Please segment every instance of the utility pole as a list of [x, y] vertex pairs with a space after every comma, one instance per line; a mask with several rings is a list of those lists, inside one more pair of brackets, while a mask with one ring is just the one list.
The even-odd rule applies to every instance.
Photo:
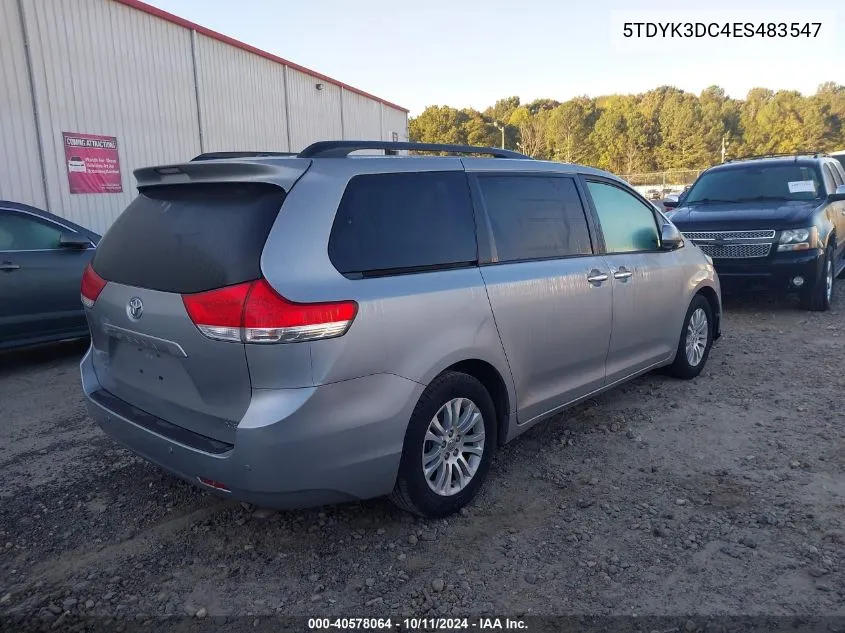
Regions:
[[497, 121], [494, 121], [494, 123], [495, 127], [501, 131], [501, 148], [505, 150], [505, 126], [501, 124]]
[[726, 158], [726, 152], [728, 145], [727, 138], [728, 134], [724, 134], [722, 138], [721, 151], [721, 162], [724, 163]]

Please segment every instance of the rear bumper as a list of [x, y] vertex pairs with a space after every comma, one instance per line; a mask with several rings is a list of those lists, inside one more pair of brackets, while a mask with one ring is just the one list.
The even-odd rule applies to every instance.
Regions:
[[381, 496], [390, 492], [395, 484], [406, 428], [414, 407], [424, 387], [417, 383], [391, 374], [378, 374], [320, 386], [296, 389], [254, 389], [251, 404], [236, 430], [234, 446], [206, 445], [207, 450], [199, 450], [203, 443], [172, 432], [173, 421], [155, 423], [155, 418], [121, 403], [115, 397], [104, 393], [94, 370], [90, 349], [81, 362], [82, 383], [89, 412], [105, 433], [133, 452], [173, 474], [205, 489], [212, 490], [200, 482], [200, 477], [222, 483], [230, 490], [221, 494], [262, 506], [281, 509], [306, 507]]
[[[773, 257], [762, 260], [714, 260], [714, 265], [724, 289], [762, 290], [781, 293], [802, 292], [810, 288], [815, 281], [820, 278], [824, 252], [820, 248], [806, 252], [777, 254]], [[793, 280], [800, 276], [804, 281], [803, 285], [797, 286]]]

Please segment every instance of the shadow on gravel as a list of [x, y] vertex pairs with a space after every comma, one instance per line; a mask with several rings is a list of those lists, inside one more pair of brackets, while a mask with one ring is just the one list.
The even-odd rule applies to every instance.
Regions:
[[45, 366], [57, 361], [62, 361], [75, 358], [81, 360], [89, 344], [89, 340], [84, 338], [6, 351], [0, 351], [0, 376], [7, 375], [21, 369], [34, 369], [40, 366]]
[[[763, 292], [744, 292], [737, 290], [728, 290], [722, 289], [723, 308], [728, 312], [750, 312], [765, 311], [789, 313], [802, 312], [809, 312], [802, 308], [798, 295], [774, 295]], [[841, 282], [834, 285], [834, 295], [831, 310], [835, 311], [841, 307], [845, 301], [845, 283]]]
[[764, 310], [768, 311], [787, 312], [794, 312], [803, 310], [797, 297], [787, 296], [771, 296], [763, 294], [723, 293], [723, 307], [726, 312], [754, 312]]

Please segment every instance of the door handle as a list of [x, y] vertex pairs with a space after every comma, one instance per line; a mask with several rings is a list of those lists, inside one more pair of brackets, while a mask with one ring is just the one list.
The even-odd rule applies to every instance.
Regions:
[[12, 262], [5, 261], [0, 264], [0, 271], [5, 272], [12, 272], [19, 269], [21, 266], [10, 263]]
[[592, 269], [588, 274], [587, 279], [590, 284], [599, 285], [605, 281], [607, 281], [609, 277], [606, 273], [603, 273], [596, 269]]
[[624, 267], [620, 267], [620, 268], [613, 272], [614, 278], [619, 280], [626, 281], [631, 277], [632, 277], [633, 273], [629, 271]]

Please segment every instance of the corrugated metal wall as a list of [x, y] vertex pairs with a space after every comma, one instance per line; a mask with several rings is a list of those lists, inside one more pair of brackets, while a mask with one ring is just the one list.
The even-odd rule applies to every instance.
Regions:
[[384, 136], [382, 140], [392, 140], [392, 134], [396, 132], [399, 141], [408, 141], [409, 139], [407, 114], [405, 112], [383, 105], [382, 110], [382, 128]]
[[289, 151], [287, 132], [285, 87], [284, 83], [285, 67], [272, 61], [196, 33], [196, 59], [198, 92], [203, 133], [203, 151], [241, 150]]
[[[341, 115], [341, 87], [327, 83], [294, 69], [288, 67], [287, 71], [290, 126], [291, 130], [291, 140], [293, 151], [297, 151], [318, 140], [343, 138]], [[322, 86], [321, 90], [316, 89], [317, 84]]]
[[17, 0], [0, 0], [0, 38], [0, 199], [26, 201], [42, 207], [46, 202], [40, 162], [33, 104], [27, 67], [23, 37]]
[[[132, 199], [134, 191], [133, 168], [153, 163], [180, 161], [199, 152], [199, 130], [197, 121], [189, 32], [175, 25], [116, 3], [99, 0], [26, 0], [22, 3], [32, 59], [36, 110], [41, 126], [49, 210], [97, 231], [104, 231]], [[123, 194], [74, 195], [69, 192], [62, 131], [113, 136], [117, 138], [123, 188]]]
[[[202, 151], [243, 150], [298, 151], [314, 141], [329, 139], [390, 139], [392, 130], [407, 140], [407, 114], [339, 86], [113, 0], [0, 0], [0, 198], [33, 204], [103, 233], [135, 195], [134, 168], [188, 160]], [[117, 137], [123, 193], [99, 194], [70, 194], [61, 132], [103, 135]], [[33, 82], [28, 76], [24, 37], [28, 39]], [[39, 148], [36, 120], [40, 126], [41, 143]]]
[[343, 126], [344, 138], [349, 140], [372, 139], [379, 139], [383, 140], [381, 126], [381, 112], [382, 104], [346, 90], [343, 90]]

